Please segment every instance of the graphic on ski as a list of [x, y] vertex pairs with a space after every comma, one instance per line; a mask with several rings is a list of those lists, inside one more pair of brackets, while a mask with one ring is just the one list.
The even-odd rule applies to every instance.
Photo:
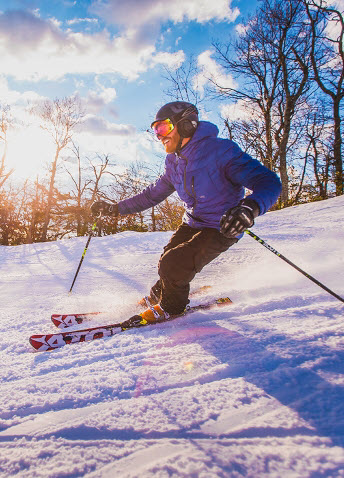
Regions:
[[[51, 315], [51, 320], [55, 326], [62, 329], [81, 324], [86, 320], [90, 319], [96, 315], [103, 314], [99, 311], [97, 312], [86, 313], [68, 314], [55, 314]], [[206, 286], [201, 286], [195, 290], [190, 294], [190, 297], [200, 294], [212, 288], [213, 287], [209, 285], [204, 285]]]
[[129, 329], [149, 325], [153, 325], [159, 322], [163, 322], [172, 320], [176, 318], [184, 316], [199, 310], [206, 310], [216, 306], [220, 306], [227, 305], [232, 303], [231, 299], [227, 298], [218, 298], [207, 303], [189, 307], [181, 314], [174, 316], [169, 319], [156, 320], [153, 322], [148, 322], [139, 315], [135, 315], [124, 321], [119, 323], [112, 324], [79, 330], [62, 332], [54, 334], [44, 334], [32, 335], [29, 340], [31, 345], [38, 351], [44, 351], [53, 350], [68, 344], [84, 342], [115, 335]]
[[59, 328], [66, 328], [72, 326], [81, 324], [85, 319], [88, 319], [93, 317], [93, 316], [101, 314], [101, 312], [90, 312], [92, 313], [70, 314], [55, 314], [51, 315], [51, 319], [54, 325]]

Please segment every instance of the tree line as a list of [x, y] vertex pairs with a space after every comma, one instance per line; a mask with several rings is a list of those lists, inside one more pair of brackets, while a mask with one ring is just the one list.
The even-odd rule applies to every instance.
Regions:
[[[233, 108], [223, 109], [221, 120], [224, 133], [246, 151], [280, 176], [282, 183], [282, 193], [277, 207], [281, 208], [304, 202], [319, 200], [343, 194], [343, 171], [341, 118], [343, 109], [344, 53], [343, 45], [344, 29], [343, 12], [326, 0], [261, 0], [256, 12], [242, 24], [236, 36], [223, 43], [216, 41], [212, 44], [218, 62], [235, 81], [228, 86], [221, 76], [202, 70], [192, 55], [178, 70], [165, 70], [168, 87], [165, 93], [173, 100], [188, 100], [207, 112], [207, 100], [234, 105], [240, 108], [240, 115], [233, 117]], [[109, 155], [98, 153], [90, 158], [81, 157], [78, 145], [74, 143], [73, 135], [84, 114], [78, 97], [66, 97], [34, 106], [31, 112], [40, 118], [42, 127], [50, 135], [55, 147], [47, 181], [27, 181], [18, 188], [10, 181], [13, 170], [6, 169], [7, 133], [13, 122], [8, 105], [2, 105], [0, 112], [0, 141], [4, 146], [0, 166], [0, 244], [9, 245], [59, 239], [63, 237], [88, 234], [94, 220], [90, 214], [90, 206], [96, 198], [119, 200], [127, 198], [141, 191], [158, 176], [158, 171], [151, 171], [145, 165], [134, 163], [123, 172], [118, 173]], [[178, 198], [172, 196], [161, 204], [143, 213], [113, 219], [103, 218], [98, 234], [110, 234], [125, 230], [148, 231], [175, 229], [181, 220], [183, 208]], [[77, 168], [69, 168], [61, 159], [61, 153], [68, 150]], [[201, 73], [207, 77], [209, 86], [202, 96], [197, 81]]]
[[233, 108], [221, 117], [229, 138], [235, 141], [246, 151], [280, 176], [282, 183], [282, 192], [278, 207], [284, 207], [301, 202], [322, 199], [343, 194], [342, 120], [344, 87], [344, 51], [343, 47], [344, 25], [343, 12], [335, 7], [336, 1], [314, 0], [261, 0], [256, 12], [241, 25], [238, 34], [226, 42], [213, 42], [217, 60], [223, 68], [235, 81], [235, 85], [228, 86], [220, 75], [207, 75], [211, 85], [204, 97], [200, 98], [198, 85], [193, 79], [199, 77], [200, 69], [195, 59], [191, 57], [188, 64], [175, 71], [166, 69], [166, 78], [171, 82], [167, 92], [170, 96], [197, 102], [206, 109], [206, 99], [210, 97], [219, 101], [235, 103], [241, 110], [241, 118], [232, 118]]
[[[158, 174], [142, 163], [133, 163], [119, 173], [109, 154], [96, 153], [91, 157], [82, 157], [79, 146], [74, 142], [73, 134], [85, 115], [79, 98], [75, 96], [47, 101], [31, 107], [31, 113], [39, 117], [41, 126], [50, 136], [55, 148], [54, 154], [45, 179], [27, 180], [18, 186], [9, 180], [13, 170], [6, 170], [7, 132], [12, 120], [9, 115], [9, 107], [2, 107], [2, 140], [5, 146], [1, 164], [0, 177], [0, 245], [6, 245], [51, 241], [67, 237], [88, 235], [95, 220], [90, 211], [92, 203], [97, 199], [103, 199], [109, 201], [120, 201], [140, 192], [152, 182]], [[117, 218], [103, 217], [97, 228], [99, 235], [111, 234], [127, 230], [144, 231], [171, 230], [176, 228], [181, 221], [183, 209], [177, 198], [173, 195], [161, 204], [145, 212]], [[66, 162], [62, 156], [66, 151], [69, 155]]]

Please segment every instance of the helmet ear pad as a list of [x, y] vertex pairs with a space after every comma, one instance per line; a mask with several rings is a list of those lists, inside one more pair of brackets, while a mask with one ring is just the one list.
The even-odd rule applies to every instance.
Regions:
[[177, 130], [179, 134], [182, 138], [188, 138], [192, 137], [197, 128], [198, 124], [197, 121], [189, 119], [185, 118], [187, 119], [182, 120], [177, 123]]

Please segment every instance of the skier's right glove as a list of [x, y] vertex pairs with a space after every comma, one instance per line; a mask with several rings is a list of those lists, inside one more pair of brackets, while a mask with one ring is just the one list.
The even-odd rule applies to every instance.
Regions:
[[91, 207], [91, 211], [92, 215], [97, 216], [101, 213], [106, 216], [118, 216], [118, 207], [117, 203], [109, 203], [105, 201], [101, 200], [94, 202]]
[[258, 205], [253, 199], [245, 198], [236, 206], [228, 210], [222, 217], [220, 223], [220, 231], [225, 237], [230, 238], [234, 238], [245, 231], [248, 228], [252, 227], [254, 224], [254, 219], [258, 216], [260, 211]]

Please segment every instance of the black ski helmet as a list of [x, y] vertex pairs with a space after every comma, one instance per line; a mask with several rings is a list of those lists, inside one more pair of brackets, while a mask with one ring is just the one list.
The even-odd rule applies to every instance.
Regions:
[[166, 104], [160, 108], [156, 115], [155, 121], [151, 125], [152, 128], [155, 122], [170, 119], [175, 127], [177, 125], [177, 130], [181, 138], [188, 138], [192, 137], [197, 128], [198, 124], [198, 111], [195, 105], [188, 102], [180, 101], [175, 101]]

